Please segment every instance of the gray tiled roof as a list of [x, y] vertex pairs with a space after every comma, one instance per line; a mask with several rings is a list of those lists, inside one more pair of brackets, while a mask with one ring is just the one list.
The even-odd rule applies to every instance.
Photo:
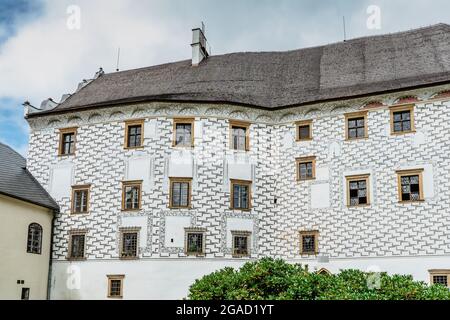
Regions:
[[376, 36], [364, 37], [327, 45], [284, 52], [254, 52], [234, 53], [209, 57], [197, 67], [192, 67], [189, 60], [138, 69], [106, 74], [95, 80], [80, 90], [50, 112], [111, 105], [126, 102], [157, 101], [227, 102], [273, 109], [322, 101], [353, 97], [449, 82], [450, 78], [450, 26], [446, 24], [439, 24], [409, 31]]
[[59, 206], [57, 204], [26, 168], [26, 160], [19, 154], [7, 145], [0, 143], [0, 193], [8, 196], [28, 202], [57, 211], [59, 210]]

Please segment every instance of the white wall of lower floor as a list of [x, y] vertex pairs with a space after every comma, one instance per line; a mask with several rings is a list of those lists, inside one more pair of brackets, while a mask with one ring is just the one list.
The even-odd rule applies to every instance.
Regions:
[[[156, 259], [122, 260], [91, 260], [75, 262], [65, 261], [54, 261], [52, 266], [51, 287], [51, 299], [107, 299], [107, 275], [125, 275], [123, 286], [123, 299], [181, 299], [187, 297], [189, 287], [196, 279], [226, 266], [238, 268], [248, 261], [239, 259], [215, 259], [189, 258], [167, 259], [158, 258]], [[419, 280], [429, 283], [429, 269], [450, 269], [450, 255], [444, 256], [385, 257], [367, 258], [353, 258], [331, 259], [325, 263], [320, 263], [315, 259], [292, 260], [288, 262], [306, 264], [311, 271], [325, 268], [333, 273], [337, 272], [341, 269], [359, 269], [365, 271], [385, 271], [391, 274], [411, 274], [415, 280]]]

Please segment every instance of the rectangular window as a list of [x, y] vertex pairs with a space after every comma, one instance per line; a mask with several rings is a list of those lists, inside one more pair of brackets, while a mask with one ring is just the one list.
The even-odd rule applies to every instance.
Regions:
[[410, 105], [408, 106], [399, 106], [391, 107], [390, 110], [391, 134], [399, 134], [413, 132], [415, 131], [414, 116], [414, 105]]
[[346, 140], [351, 140], [364, 138], [368, 138], [367, 119], [367, 111], [362, 112], [350, 113], [345, 115], [346, 132], [346, 137], [345, 135]]
[[21, 300], [29, 300], [30, 290], [30, 288], [22, 288], [21, 293]]
[[190, 208], [191, 204], [191, 184], [192, 178], [170, 178], [170, 202], [169, 204], [171, 208]]
[[432, 269], [434, 270], [429, 270], [430, 276], [430, 280], [431, 284], [438, 284], [442, 285], [446, 287], [450, 287], [449, 279], [450, 275], [450, 269]]
[[318, 238], [319, 232], [315, 230], [311, 231], [301, 231], [300, 234], [300, 254], [305, 255], [314, 255], [318, 253]]
[[125, 259], [134, 259], [138, 257], [138, 250], [139, 228], [123, 228], [122, 227], [121, 232], [120, 258]]
[[239, 150], [248, 151], [249, 149], [249, 132], [250, 124], [245, 122], [230, 121], [230, 143], [231, 149], [235, 150]]
[[141, 210], [141, 197], [142, 181], [123, 181], [122, 184], [122, 210]]
[[185, 246], [185, 250], [186, 254], [191, 255], [202, 255], [204, 254], [205, 246], [204, 238], [205, 230], [197, 228], [185, 228], [186, 235]]
[[423, 201], [423, 190], [422, 175], [423, 169], [416, 169], [414, 170], [401, 170], [397, 171], [398, 179], [398, 184], [399, 202], [406, 202]]
[[123, 296], [123, 287], [124, 275], [109, 275], [107, 276], [108, 280], [108, 295], [106, 295], [110, 298], [122, 298]]
[[59, 153], [60, 156], [68, 155], [72, 155], [75, 153], [75, 149], [76, 139], [77, 128], [67, 128], [63, 129], [60, 129]]
[[296, 140], [298, 141], [311, 140], [312, 138], [312, 120], [304, 120], [306, 121], [302, 121], [296, 122]]
[[175, 147], [194, 147], [194, 127], [195, 119], [173, 119], [173, 127], [174, 125], [173, 132], [174, 132], [173, 145]]
[[370, 200], [369, 193], [369, 175], [359, 175], [355, 176], [346, 176], [347, 184], [347, 205], [352, 206], [369, 205], [370, 203], [369, 198]]
[[233, 251], [232, 253], [233, 257], [242, 257], [249, 256], [250, 254], [249, 250], [250, 240], [250, 235], [251, 233], [247, 231], [231, 231], [232, 235]]
[[69, 237], [69, 251], [68, 258], [72, 260], [83, 259], [85, 258], [85, 246], [86, 232], [84, 231], [71, 231]]
[[239, 180], [235, 180], [231, 179], [231, 208], [234, 209], [246, 210], [250, 210], [251, 206], [251, 181]]
[[72, 187], [72, 207], [71, 205], [72, 211], [71, 209], [72, 214], [84, 214], [89, 212], [89, 205], [90, 189], [90, 185], [85, 185], [83, 186], [76, 186]]
[[143, 147], [144, 139], [144, 124], [145, 120], [142, 119], [140, 120], [125, 121], [125, 141], [124, 146], [126, 149], [130, 149]]
[[297, 181], [304, 180], [308, 180], [315, 179], [315, 166], [316, 158], [315, 156], [311, 156], [309, 157], [304, 157], [296, 158], [296, 159]]

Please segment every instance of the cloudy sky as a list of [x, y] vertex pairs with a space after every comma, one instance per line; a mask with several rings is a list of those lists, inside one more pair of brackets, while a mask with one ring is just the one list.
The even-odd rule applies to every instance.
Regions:
[[[114, 72], [116, 67], [117, 51], [121, 47], [120, 69], [123, 70], [190, 58], [191, 29], [204, 21], [206, 25], [206, 33], [214, 55], [240, 51], [280, 51], [324, 44], [343, 40], [342, 16], [345, 16], [347, 38], [406, 30], [441, 22], [450, 23], [450, 2], [446, 0], [360, 0], [356, 1], [344, 0], [323, 1], [311, 0], [207, 0], [27, 0], [0, 0], [0, 142], [8, 144], [25, 155], [28, 142], [28, 126], [23, 117], [22, 103], [27, 100], [37, 107], [45, 98], [52, 97], [58, 101], [62, 94], [73, 92], [80, 81], [92, 77], [101, 65], [107, 72]], [[373, 28], [374, 24], [372, 5], [376, 5], [380, 10], [380, 28]]]

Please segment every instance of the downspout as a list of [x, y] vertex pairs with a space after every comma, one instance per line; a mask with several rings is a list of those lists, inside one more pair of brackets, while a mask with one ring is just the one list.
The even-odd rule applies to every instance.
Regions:
[[55, 220], [55, 216], [57, 213], [55, 209], [53, 212], [53, 216], [51, 224], [50, 241], [50, 245], [49, 264], [48, 274], [47, 293], [47, 300], [50, 300], [51, 288], [52, 265], [53, 247], [54, 226]]

